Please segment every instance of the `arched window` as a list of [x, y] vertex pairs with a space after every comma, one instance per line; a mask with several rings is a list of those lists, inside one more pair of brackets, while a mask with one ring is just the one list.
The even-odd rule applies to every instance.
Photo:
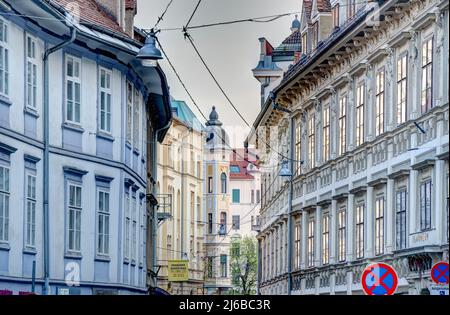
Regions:
[[227, 175], [224, 173], [222, 173], [221, 176], [221, 193], [225, 194], [226, 192], [227, 194]]

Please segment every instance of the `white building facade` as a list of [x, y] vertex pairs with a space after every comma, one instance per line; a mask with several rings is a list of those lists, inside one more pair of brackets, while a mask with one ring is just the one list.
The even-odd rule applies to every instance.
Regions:
[[[116, 29], [113, 34], [97, 25], [97, 34], [89, 27], [75, 21], [69, 26], [64, 23], [65, 9], [54, 3], [28, 1], [24, 2], [6, 1], [7, 5], [0, 8], [0, 194], [0, 289], [12, 294], [32, 291], [32, 281], [34, 276], [36, 294], [147, 294], [147, 288], [147, 161], [147, 148], [150, 141], [148, 99], [156, 96], [142, 75], [143, 67], [130, 65], [141, 45]], [[67, 45], [48, 55], [48, 65], [43, 59], [47, 49], [66, 41]], [[48, 181], [44, 179], [44, 160], [48, 158]], [[47, 98], [43, 96], [48, 83], [48, 112], [44, 104]], [[48, 139], [45, 133], [46, 115], [48, 119]], [[46, 186], [49, 192], [47, 201], [44, 194]], [[48, 204], [48, 216], [44, 214]]]
[[[398, 294], [427, 294], [431, 266], [438, 261], [448, 261], [449, 121], [448, 92], [448, 1], [380, 1], [370, 4], [358, 4], [353, 1], [331, 1], [327, 4], [315, 0], [307, 5], [313, 12], [306, 14], [313, 21], [320, 14], [330, 17], [334, 28], [321, 42], [317, 40], [322, 25], [311, 22], [305, 39], [316, 44], [307, 44], [301, 54], [306, 55], [285, 74], [282, 82], [274, 91], [276, 104], [291, 111], [291, 115], [273, 108], [270, 98], [255, 122], [255, 128], [279, 126], [277, 139], [274, 135], [269, 149], [265, 144], [269, 138], [259, 139], [259, 144], [271, 155], [282, 154], [293, 159], [293, 205], [290, 213], [288, 183], [279, 182], [278, 169], [262, 177], [261, 231], [258, 236], [262, 253], [259, 286], [260, 294], [288, 294], [288, 277], [292, 277], [292, 294], [363, 294], [360, 281], [363, 269], [371, 262], [385, 262], [393, 266], [399, 277]], [[290, 214], [293, 222], [290, 244], [287, 224]], [[292, 251], [292, 268], [290, 273], [288, 261], [289, 246]], [[292, 150], [281, 139], [290, 139]], [[318, 7], [330, 9], [320, 12], [313, 10]], [[369, 18], [372, 12], [377, 12], [374, 19]], [[293, 132], [289, 133], [290, 120]]]

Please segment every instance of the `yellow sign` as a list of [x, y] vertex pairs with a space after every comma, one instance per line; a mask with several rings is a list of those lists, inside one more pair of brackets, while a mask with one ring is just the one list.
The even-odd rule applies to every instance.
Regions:
[[175, 282], [187, 281], [189, 280], [189, 276], [188, 261], [186, 260], [169, 260], [168, 263], [168, 281]]

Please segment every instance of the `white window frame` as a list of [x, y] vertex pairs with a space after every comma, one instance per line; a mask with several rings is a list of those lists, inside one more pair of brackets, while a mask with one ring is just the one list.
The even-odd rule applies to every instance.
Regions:
[[4, 20], [5, 19], [0, 18], [0, 59], [0, 95], [7, 96], [9, 95], [9, 47], [8, 43], [9, 37], [9, 23]]
[[[99, 70], [99, 106], [99, 130], [106, 133], [111, 134], [112, 130], [112, 71], [106, 68], [100, 67]], [[104, 83], [103, 85], [102, 78], [104, 75]]]
[[408, 191], [406, 187], [396, 190], [396, 222], [396, 233], [395, 231], [396, 239], [396, 249], [398, 250], [407, 248], [407, 226], [408, 204]]
[[315, 167], [315, 162], [316, 158], [315, 151], [315, 113], [313, 112], [309, 114], [308, 121], [308, 157], [310, 169], [316, 168]]
[[[0, 183], [0, 203], [1, 207], [0, 218], [0, 243], [8, 242], [9, 238], [9, 224], [10, 192], [10, 171], [9, 167], [4, 166], [0, 164], [0, 171], [2, 175], [2, 180]], [[4, 175], [7, 174], [7, 176]]]
[[384, 241], [385, 237], [384, 228], [385, 224], [384, 220], [385, 214], [385, 199], [384, 195], [380, 195], [382, 196], [377, 197], [375, 201], [375, 255], [380, 255], [384, 254]]
[[140, 122], [141, 102], [141, 94], [138, 89], [135, 88], [134, 91], [133, 113], [133, 144], [134, 148], [138, 148], [139, 147], [139, 143], [140, 135], [139, 136], [140, 130]]
[[330, 107], [327, 103], [327, 105], [325, 105], [322, 112], [323, 130], [322, 136], [323, 141], [322, 146], [323, 150], [322, 151], [322, 156], [323, 162], [327, 162], [330, 158], [330, 139], [331, 121], [330, 117], [331, 110], [330, 112]]
[[[82, 63], [80, 58], [70, 55], [66, 55], [65, 58], [65, 107], [65, 117], [66, 121], [72, 124], [81, 125], [81, 117], [82, 95]], [[68, 65], [71, 60], [73, 63], [73, 75], [71, 76], [68, 75]], [[69, 99], [68, 90], [69, 82], [73, 84], [72, 91], [71, 99]], [[79, 87], [79, 100], [77, 103], [76, 96], [76, 88], [77, 84]], [[72, 104], [72, 117], [69, 117], [69, 102], [73, 103]], [[78, 64], [78, 76], [75, 75], [76, 64]], [[78, 120], [77, 117], [77, 107], [78, 109]]]
[[127, 142], [131, 145], [132, 141], [133, 127], [133, 103], [134, 93], [133, 86], [131, 82], [127, 80], [126, 83], [126, 105], [127, 103], [126, 112], [126, 138]]
[[341, 262], [345, 262], [346, 260], [346, 237], [347, 239], [346, 230], [347, 211], [346, 207], [339, 208], [337, 221], [338, 241], [338, 261]]
[[124, 226], [125, 224], [124, 232], [125, 236], [124, 238], [125, 242], [124, 247], [124, 258], [126, 259], [130, 259], [130, 236], [131, 228], [130, 207], [130, 198], [129, 194], [126, 194], [125, 199], [125, 218]]
[[356, 110], [355, 114], [356, 130], [356, 135], [355, 133], [356, 141], [356, 146], [362, 145], [365, 141], [365, 119], [364, 115], [365, 109], [365, 83], [366, 82], [362, 81], [358, 83], [356, 90]]
[[322, 218], [322, 264], [325, 265], [329, 264], [330, 252], [330, 237], [329, 239], [330, 233], [330, 217], [329, 213], [325, 213]]
[[[433, 100], [433, 83], [434, 61], [434, 35], [430, 35], [423, 40], [421, 47], [421, 69], [420, 67], [421, 75], [421, 84], [420, 89], [421, 93], [420, 98], [422, 115], [432, 109], [434, 105]], [[424, 56], [424, 46], [428, 44], [431, 46], [427, 48], [427, 54], [428, 55]], [[426, 83], [428, 83], [425, 79], [429, 79], [430, 86]], [[431, 49], [431, 54], [428, 54], [428, 49]]]
[[132, 263], [136, 263], [136, 258], [137, 238], [137, 202], [136, 197], [132, 197], [132, 220], [131, 243], [131, 259]]
[[[110, 207], [111, 203], [109, 190], [98, 188], [97, 191], [97, 228], [98, 226], [97, 235], [97, 254], [103, 256], [109, 256], [110, 252], [109, 250], [110, 246]], [[102, 230], [99, 230], [101, 226]]]
[[347, 151], [347, 134], [346, 130], [347, 126], [347, 113], [348, 99], [348, 95], [349, 94], [345, 93], [340, 97], [339, 102], [339, 117], [338, 121], [339, 129], [338, 139], [339, 137], [338, 146], [338, 155], [341, 156]]
[[356, 206], [355, 213], [355, 243], [356, 255], [356, 259], [360, 259], [364, 258], [365, 242], [365, 235], [364, 237], [365, 229], [365, 205], [364, 203], [360, 203]]
[[419, 203], [420, 213], [419, 211], [420, 218], [419, 216], [420, 230], [425, 231], [432, 229], [432, 213], [433, 199], [432, 201], [433, 195], [433, 181], [431, 177], [420, 182], [419, 191], [420, 202]]
[[[74, 252], [78, 253], [81, 252], [81, 227], [82, 203], [82, 187], [80, 184], [69, 182], [67, 189], [68, 189], [67, 194], [67, 221], [68, 219], [67, 228], [67, 248], [69, 252]], [[73, 187], [75, 193], [74, 198], [75, 204], [71, 204], [71, 187]], [[72, 211], [74, 216], [73, 225], [71, 227], [70, 220]], [[80, 204], [77, 203], [77, 198], [78, 188], [80, 195]], [[72, 245], [71, 242], [71, 235], [72, 233]], [[76, 227], [78, 222], [79, 228]]]
[[26, 65], [25, 63], [26, 75], [25, 77], [26, 87], [25, 91], [26, 95], [26, 105], [28, 108], [35, 109], [37, 108], [37, 82], [38, 78], [37, 69], [38, 65], [37, 64], [37, 42], [36, 38], [27, 33], [26, 38], [25, 45]]
[[36, 244], [36, 205], [37, 201], [36, 194], [36, 179], [37, 181], [36, 175], [26, 172], [26, 193], [25, 195], [26, 199], [25, 228], [26, 226], [25, 243], [26, 248], [35, 248]]
[[308, 224], [307, 253], [307, 266], [310, 267], [314, 267], [315, 263], [314, 258], [315, 260], [315, 234], [314, 236], [315, 230], [315, 222], [314, 218], [309, 218]]
[[407, 114], [408, 116], [407, 102], [408, 104], [408, 53], [407, 51], [401, 54], [400, 54], [397, 60], [397, 66], [396, 87], [397, 85], [396, 94], [396, 120], [398, 125], [405, 123], [408, 119]]
[[376, 78], [375, 83], [376, 87], [375, 92], [375, 136], [379, 136], [385, 132], [385, 115], [386, 93], [386, 75], [385, 66], [379, 68], [376, 74]]

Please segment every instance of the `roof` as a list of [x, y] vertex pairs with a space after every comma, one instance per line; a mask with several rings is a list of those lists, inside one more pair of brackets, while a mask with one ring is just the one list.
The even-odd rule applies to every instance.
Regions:
[[114, 18], [110, 16], [107, 12], [100, 7], [95, 0], [47, 0], [51, 5], [60, 9], [70, 12], [73, 10], [73, 5], [75, 4], [79, 5], [80, 9], [79, 11], [81, 24], [87, 24], [99, 26], [113, 32], [116, 32], [129, 37], [127, 33], [120, 26]]
[[180, 100], [171, 100], [171, 106], [174, 117], [183, 123], [187, 125], [197, 131], [202, 131], [203, 127], [201, 123], [185, 102]]
[[[254, 176], [249, 172], [249, 168], [257, 168], [252, 164], [257, 162], [257, 157], [256, 152], [250, 150], [247, 154], [245, 149], [241, 148], [239, 149], [234, 149], [230, 156], [230, 180], [253, 180]], [[240, 172], [236, 173], [231, 172], [231, 167], [238, 166]], [[249, 166], [250, 163], [250, 167]]]

